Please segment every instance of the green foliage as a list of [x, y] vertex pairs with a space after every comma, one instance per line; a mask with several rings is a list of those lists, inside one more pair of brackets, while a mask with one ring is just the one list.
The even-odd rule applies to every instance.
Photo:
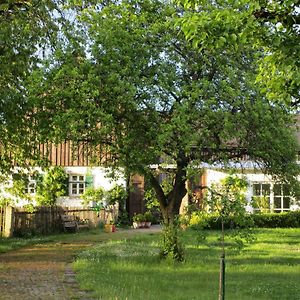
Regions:
[[[294, 212], [274, 213], [250, 214], [244, 215], [243, 222], [238, 221], [232, 216], [227, 219], [224, 223], [225, 229], [241, 229], [249, 227], [268, 228], [300, 228], [300, 214], [299, 210]], [[217, 230], [221, 228], [221, 220], [220, 216], [216, 213], [212, 213], [194, 212], [191, 217], [188, 227], [196, 230], [209, 229]]]
[[145, 221], [148, 222], [154, 222], [154, 217], [151, 211], [147, 211], [144, 213]]
[[218, 184], [213, 185], [209, 190], [210, 192], [207, 196], [205, 200], [209, 208], [212, 212], [216, 212], [224, 222], [229, 218], [236, 218], [236, 223], [243, 222], [243, 219], [246, 214], [245, 208], [246, 202], [246, 198], [245, 194], [247, 189], [248, 184], [245, 178], [240, 178], [235, 175], [229, 175]]
[[133, 219], [132, 217], [133, 222], [154, 222], [155, 219], [154, 218], [153, 213], [152, 215], [151, 211], [147, 211], [143, 214], [142, 213], [136, 214], [134, 214]]
[[33, 213], [35, 210], [35, 208], [33, 204], [31, 203], [24, 205], [23, 207], [26, 212]]
[[[6, 182], [4, 182], [4, 191], [10, 194], [4, 197], [2, 196], [2, 203], [6, 205], [10, 203], [18, 202], [19, 199], [23, 199], [28, 201], [29, 202], [30, 202], [36, 199], [34, 194], [30, 194], [30, 189], [28, 189], [28, 185], [30, 181], [30, 179], [35, 180], [39, 182], [41, 175], [38, 171], [34, 170], [24, 170], [18, 169], [13, 172], [9, 178], [9, 180], [6, 179]], [[29, 203], [30, 208], [32, 205], [32, 203]]]
[[120, 226], [128, 226], [130, 222], [129, 220], [129, 216], [125, 208], [126, 206], [127, 193], [126, 188], [122, 185], [114, 185], [110, 190], [106, 192], [106, 201], [111, 205], [116, 205], [114, 204], [118, 203], [119, 210], [118, 213], [117, 225]]
[[170, 224], [167, 226], [165, 225], [163, 226], [162, 239], [160, 250], [160, 257], [164, 259], [170, 259], [174, 261], [181, 262], [183, 262], [185, 258], [185, 253], [183, 244], [179, 241], [178, 230], [179, 232], [179, 224], [180, 223], [176, 222], [174, 224]]
[[[55, 205], [56, 201], [58, 197], [63, 196], [67, 194], [67, 189], [68, 185], [67, 181], [68, 177], [63, 168], [61, 167], [53, 167], [48, 169], [45, 173], [41, 173], [37, 171], [24, 172], [19, 170], [12, 174], [12, 186], [5, 189], [8, 193], [17, 198], [17, 199], [7, 199], [8, 202], [18, 201], [18, 199], [24, 199], [30, 201], [36, 200], [38, 206], [42, 205], [49, 206]], [[28, 193], [28, 183], [30, 182], [29, 178], [36, 182], [36, 193], [32, 194]], [[29, 209], [32, 209], [32, 203], [29, 203]]]
[[279, 101], [293, 105], [299, 105], [299, 65], [296, 63], [300, 53], [300, 38], [298, 28], [300, 23], [298, 10], [299, 6], [297, 1], [251, 1], [247, 0], [239, 1], [218, 1], [217, 6], [213, 1], [207, 0], [197, 4], [192, 0], [185, 1], [176, 1], [184, 8], [184, 12], [178, 23], [187, 38], [193, 46], [201, 51], [213, 44], [217, 48], [231, 49], [232, 48], [238, 51], [246, 45], [251, 44], [253, 49], [256, 50], [259, 58], [257, 80], [261, 85], [261, 90], [273, 101]]
[[29, 182], [28, 176], [30, 176], [28, 174], [21, 172], [16, 172], [12, 174], [12, 185], [11, 187], [7, 187], [6, 190], [7, 192], [16, 197], [25, 199], [30, 200], [31, 198], [31, 196], [25, 193], [26, 189], [26, 188]]
[[[126, 167], [128, 171], [154, 177], [165, 172], [164, 167], [173, 163], [172, 188], [184, 195], [186, 191], [183, 182], [187, 177], [186, 169], [196, 162], [210, 162], [221, 161], [225, 163], [232, 158], [248, 154], [250, 159], [263, 162], [267, 172], [291, 179], [300, 171], [295, 162], [297, 146], [292, 131], [292, 120], [288, 107], [268, 101], [258, 88], [255, 80], [257, 76], [257, 64], [261, 51], [253, 47], [254, 38], [248, 38], [253, 29], [260, 28], [249, 15], [259, 6], [248, 2], [222, 1], [216, 6], [212, 1], [201, 1], [201, 5], [189, 7], [186, 0], [183, 8], [169, 2], [150, 0], [139, 2], [137, 6], [128, 0], [118, 2], [110, 2], [96, 10], [92, 5], [85, 9], [78, 20], [78, 35], [74, 35], [81, 43], [88, 42], [89, 55], [75, 42], [57, 51], [53, 60], [37, 73], [33, 74], [32, 96], [36, 105], [35, 118], [39, 128], [51, 139], [80, 141], [87, 139], [95, 149], [99, 144], [107, 146], [110, 156], [105, 163], [115, 166]], [[177, 215], [179, 206], [171, 196], [180, 197], [178, 193], [165, 192], [161, 186], [156, 185], [155, 191], [160, 204], [168, 207], [170, 200]], [[164, 157], [164, 162], [154, 171], [148, 167], [157, 162], [157, 157]], [[193, 34], [199, 39], [198, 47], [192, 46]], [[196, 30], [188, 40], [185, 35]], [[49, 117], [49, 123], [42, 122], [45, 117]], [[41, 75], [45, 80], [40, 85]]]
[[254, 208], [260, 209], [258, 210], [263, 213], [270, 212], [270, 201], [268, 197], [262, 196], [253, 196], [252, 198], [251, 205]]
[[98, 204], [98, 206], [103, 208], [103, 201], [105, 196], [105, 192], [103, 188], [101, 187], [97, 188], [89, 187], [88, 188], [87, 187], [81, 197], [84, 201], [83, 202], [86, 206], [91, 201], [96, 203], [96, 208]]
[[[137, 173], [149, 177], [165, 219], [174, 218], [178, 215], [181, 202], [186, 192], [187, 169], [191, 166], [197, 166], [201, 162], [227, 164], [229, 160], [249, 155], [249, 159], [261, 162], [268, 173], [278, 175], [280, 179], [291, 181], [297, 177], [299, 170], [296, 161], [297, 145], [293, 131], [292, 111], [282, 103], [270, 101], [257, 85], [257, 66], [262, 55], [261, 48], [256, 46], [256, 37], [250, 34], [261, 29], [250, 14], [261, 6], [245, 1], [202, 1], [191, 6], [185, 0], [183, 6], [178, 6], [171, 1], [148, 0], [136, 2], [124, 1], [110, 1], [100, 6], [86, 6], [79, 15], [68, 45], [64, 43], [38, 71], [32, 73], [29, 97], [35, 108], [31, 115], [42, 140], [61, 141], [67, 139], [77, 142], [88, 141], [90, 152], [95, 154], [95, 163], [103, 162], [103, 155], [98, 155], [99, 145], [107, 152], [105, 164], [114, 168], [123, 167], [129, 173]], [[167, 170], [171, 178], [171, 190], [165, 191], [158, 179]], [[162, 158], [156, 168], [149, 168], [158, 162], [158, 158]]]
[[151, 187], [149, 190], [149, 188], [145, 190], [144, 195], [145, 205], [147, 209], [154, 210], [158, 210], [160, 206], [159, 202], [155, 194], [155, 192]]
[[130, 221], [129, 216], [127, 212], [128, 211], [123, 210], [120, 212], [119, 210], [117, 222], [117, 226], [122, 227], [126, 227], [130, 225]]
[[133, 222], [143, 222], [145, 221], [145, 217], [144, 214], [140, 213], [139, 214], [135, 214], [132, 219], [133, 219]]
[[[245, 194], [247, 189], [248, 184], [245, 178], [241, 178], [233, 174], [224, 178], [219, 185], [213, 185], [210, 190], [210, 195], [208, 195], [206, 201], [208, 206], [212, 212], [215, 212], [215, 216], [219, 221], [220, 228], [222, 231], [220, 241], [222, 245], [222, 252], [225, 256], [225, 236], [227, 239], [227, 232], [225, 232], [225, 228], [230, 224], [230, 228], [234, 228], [235, 230], [229, 232], [231, 236], [234, 236], [235, 242], [235, 246], [239, 249], [243, 248], [245, 242], [250, 242], [254, 239], [250, 228], [253, 224], [252, 220], [248, 218], [245, 208], [246, 204], [246, 198]], [[208, 220], [205, 220], [205, 215], [204, 218], [200, 215], [198, 228], [202, 229], [209, 224]], [[191, 218], [192, 221], [198, 221]], [[245, 229], [242, 231], [239, 229], [241, 228]]]
[[48, 169], [46, 173], [40, 178], [40, 182], [38, 182], [37, 187], [36, 200], [39, 205], [51, 206], [55, 205], [57, 198], [63, 196], [67, 195], [67, 181], [68, 177], [67, 175], [62, 167], [55, 167]]
[[123, 186], [119, 185], [114, 185], [110, 190], [106, 191], [101, 187], [97, 188], [90, 187], [86, 189], [84, 193], [81, 197], [84, 201], [85, 204], [87, 204], [91, 201], [98, 203], [99, 205], [103, 207], [106, 205], [114, 205], [118, 202], [120, 206], [124, 206], [126, 199], [127, 195], [126, 190]]
[[300, 226], [300, 211], [297, 211], [293, 212], [273, 213], [255, 214], [251, 215], [251, 216], [256, 227], [277, 228], [299, 228]]
[[[0, 49], [0, 92], [1, 96], [0, 107], [0, 134], [1, 138], [0, 145], [1, 149], [0, 160], [0, 173], [11, 173], [15, 165], [21, 166], [25, 168], [29, 168], [34, 165], [33, 160], [40, 161], [39, 152], [36, 148], [39, 142], [37, 130], [34, 123], [29, 121], [29, 116], [33, 114], [34, 108], [34, 104], [28, 97], [28, 93], [32, 82], [29, 78], [34, 70], [41, 66], [43, 58], [51, 54], [53, 49], [64, 35], [67, 22], [65, 22], [64, 17], [60, 8], [63, 1], [59, 0], [55, 1], [49, 0], [41, 1], [37, 0], [23, 1], [15, 1], [3, 0], [0, 5], [0, 38], [1, 42]], [[38, 79], [42, 83], [42, 77]]]
[[0, 196], [0, 207], [4, 207], [10, 205], [12, 201], [10, 201], [12, 200], [6, 197]]
[[127, 193], [125, 187], [122, 185], [114, 185], [106, 194], [106, 201], [111, 205], [115, 205], [113, 204], [119, 203], [119, 207], [120, 206], [124, 207], [127, 195]]
[[[160, 204], [159, 200], [155, 191], [148, 181], [146, 181], [146, 186], [144, 194], [145, 206], [147, 210], [151, 211], [152, 214], [154, 219], [152, 220], [156, 223], [159, 223], [162, 219], [162, 215], [160, 209]], [[170, 178], [165, 178], [160, 185], [164, 194], [168, 194], [173, 189], [172, 184]]]

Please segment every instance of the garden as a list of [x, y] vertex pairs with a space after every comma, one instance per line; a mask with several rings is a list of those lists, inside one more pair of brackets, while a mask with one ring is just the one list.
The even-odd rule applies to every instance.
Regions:
[[[119, 229], [114, 233], [106, 233], [100, 228], [73, 234], [62, 234], [44, 237], [1, 239], [0, 252], [4, 252], [34, 244], [45, 244], [86, 242], [93, 245], [77, 252], [73, 267], [81, 289], [90, 291], [98, 299], [214, 299], [218, 298], [219, 262], [221, 250], [220, 237], [221, 232], [217, 230], [200, 230], [193, 226], [187, 229], [179, 231], [179, 236], [185, 252], [185, 262], [176, 262], [171, 259], [160, 259], [159, 254], [161, 246], [161, 234], [150, 230]], [[225, 246], [226, 250], [226, 299], [298, 299], [300, 292], [299, 280], [300, 268], [300, 247], [299, 242], [300, 228], [254, 228], [252, 234], [254, 239], [242, 248], [236, 247], [235, 239], [230, 237], [233, 230], [226, 230]]]
[[[181, 231], [181, 239], [184, 245], [186, 256], [185, 262], [177, 263], [171, 260], [159, 260], [160, 234], [137, 234], [129, 238], [112, 240], [103, 243], [99, 243], [79, 255], [73, 265], [82, 288], [94, 291], [96, 298], [103, 299], [218, 299], [219, 258], [220, 254], [219, 231], [209, 231], [205, 241], [199, 239], [198, 231], [192, 230]], [[235, 248], [231, 242], [227, 242], [226, 281], [226, 299], [298, 299], [300, 292], [299, 280], [300, 268], [300, 251], [299, 240], [300, 228], [295, 229], [255, 229], [255, 241], [239, 251]]]

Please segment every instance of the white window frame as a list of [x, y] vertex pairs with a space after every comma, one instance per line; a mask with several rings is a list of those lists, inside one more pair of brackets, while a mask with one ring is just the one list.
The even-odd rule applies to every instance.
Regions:
[[84, 193], [85, 189], [85, 184], [86, 186], [85, 179], [85, 175], [79, 174], [69, 174], [69, 196], [71, 196], [78, 197]]
[[28, 179], [28, 183], [26, 187], [25, 186], [25, 190], [24, 193], [30, 195], [35, 195], [36, 193], [37, 183], [35, 179], [33, 179], [29, 174]]
[[[259, 196], [261, 197], [264, 196], [262, 193], [262, 187], [261, 188], [260, 195], [254, 195], [254, 185], [258, 184], [262, 186], [263, 185], [266, 184], [270, 185], [270, 194], [268, 195], [266, 195], [269, 199], [269, 206], [270, 212], [281, 212], [290, 211], [291, 209], [292, 202], [293, 200], [291, 195], [284, 195], [283, 192], [283, 184], [279, 183], [270, 182], [260, 181], [256, 181], [251, 183], [252, 193], [252, 197]], [[274, 192], [275, 188], [274, 190], [275, 185], [279, 185], [281, 188], [281, 194], [279, 195], [275, 195]], [[283, 208], [283, 202], [285, 197], [289, 197], [289, 208]], [[278, 198], [280, 198], [281, 206], [280, 208], [275, 208], [275, 197]], [[254, 211], [258, 211], [260, 210], [259, 208], [255, 208]]]
[[[272, 184], [270, 182], [260, 181], [252, 182], [251, 186], [252, 190], [252, 198], [255, 197], [265, 197], [269, 198], [269, 206], [268, 208], [270, 212], [272, 209]], [[270, 193], [268, 195], [264, 195], [262, 192], [262, 186], [264, 185], [269, 185], [270, 187]], [[260, 194], [258, 195], [254, 195], [254, 185], [260, 185]], [[254, 208], [254, 211], [260, 212], [261, 209], [259, 208]]]
[[[285, 195], [284, 192], [284, 184], [277, 183], [279, 184], [274, 183], [273, 190], [275, 185], [279, 185], [280, 187], [280, 195], [274, 193], [274, 209], [273, 207], [274, 212], [281, 212], [290, 211], [290, 210], [292, 199], [291, 195]], [[283, 202], [284, 204], [284, 198], [289, 198], [289, 208], [284, 208]], [[275, 198], [279, 198], [280, 200], [280, 208], [275, 208]]]

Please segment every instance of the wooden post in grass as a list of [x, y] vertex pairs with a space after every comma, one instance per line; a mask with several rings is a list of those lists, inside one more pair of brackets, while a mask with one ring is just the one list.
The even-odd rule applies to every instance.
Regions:
[[222, 246], [222, 250], [220, 258], [220, 263], [219, 280], [219, 295], [218, 300], [224, 300], [225, 298], [225, 257], [224, 238], [224, 221], [223, 218], [221, 223], [222, 225], [222, 242], [221, 240]]

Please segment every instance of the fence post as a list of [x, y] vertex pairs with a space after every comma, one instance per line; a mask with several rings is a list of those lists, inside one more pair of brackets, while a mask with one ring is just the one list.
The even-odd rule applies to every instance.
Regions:
[[5, 220], [3, 236], [6, 237], [12, 237], [13, 233], [13, 221], [14, 211], [13, 207], [9, 206], [7, 206], [5, 210]]

